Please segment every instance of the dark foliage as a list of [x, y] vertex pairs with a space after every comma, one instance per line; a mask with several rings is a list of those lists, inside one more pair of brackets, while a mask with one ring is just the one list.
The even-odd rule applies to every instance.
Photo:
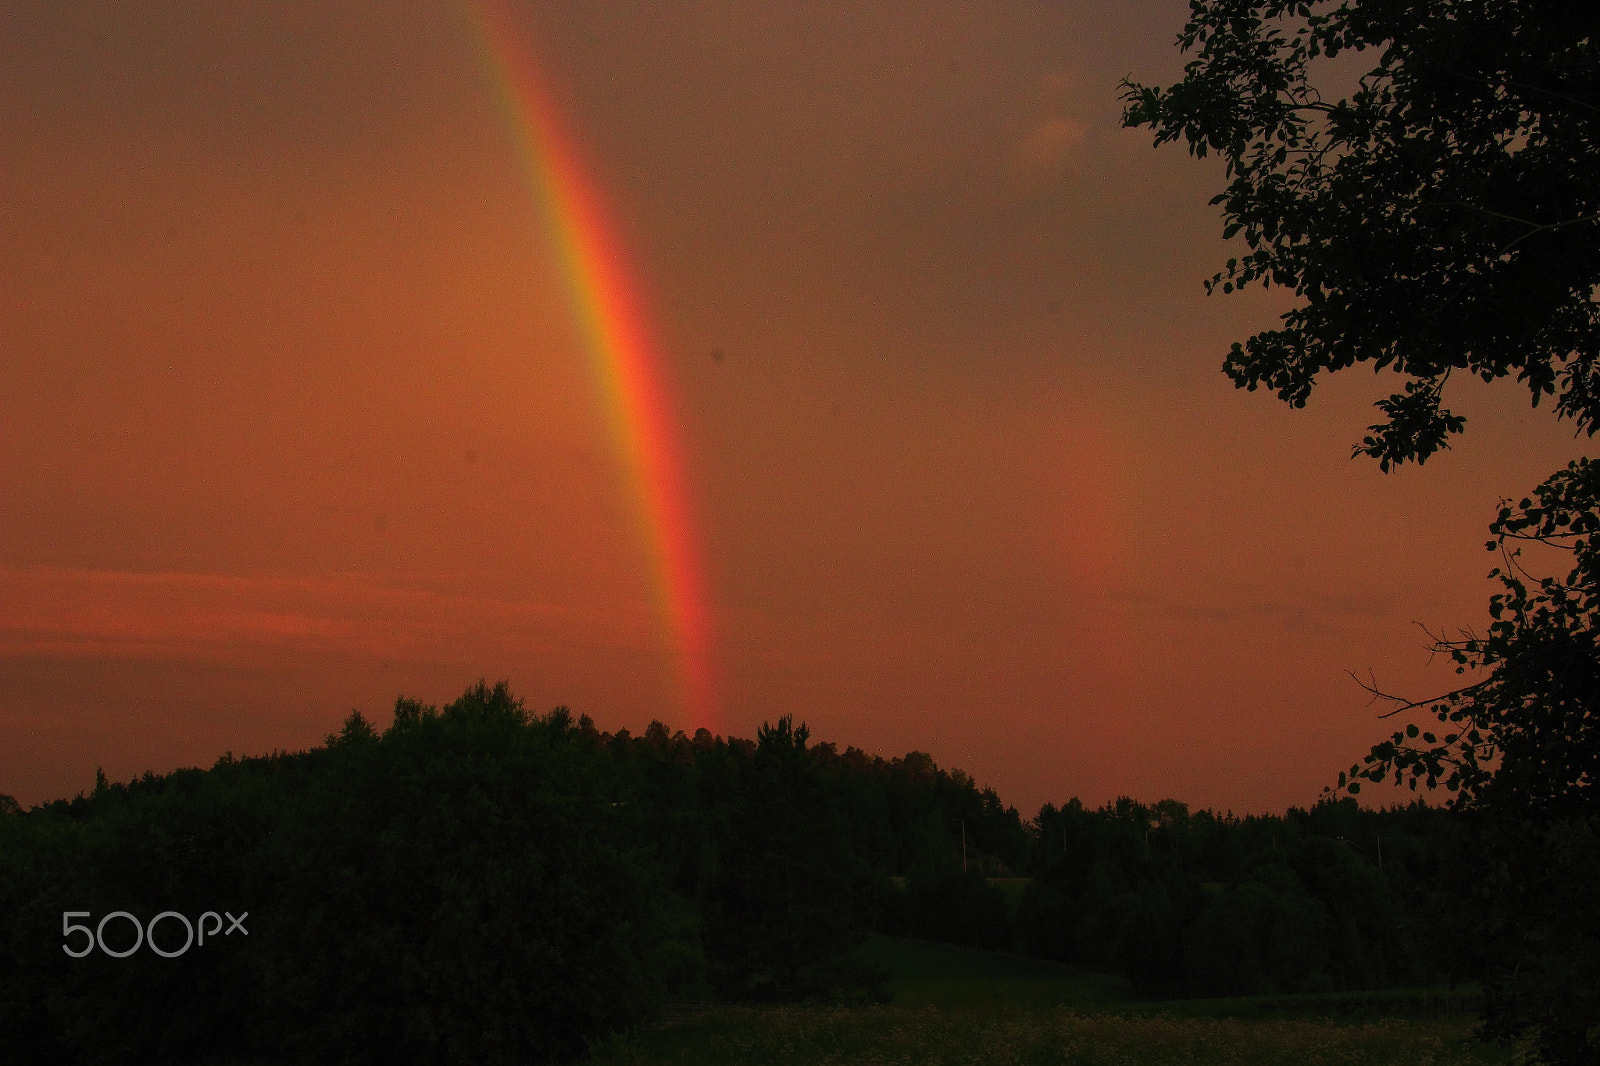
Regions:
[[728, 830], [717, 876], [707, 894], [704, 933], [715, 986], [727, 997], [746, 999], [789, 998], [823, 990], [841, 975], [830, 963], [844, 955], [870, 930], [873, 916], [864, 909], [871, 875], [865, 861], [850, 848], [844, 829], [850, 814], [826, 786], [817, 756], [806, 747], [809, 731], [784, 717], [774, 726], [763, 726], [754, 752], [734, 756], [737, 775], [726, 799]]
[[1460, 913], [1460, 818], [1420, 804], [1386, 811], [1363, 811], [1350, 799], [1292, 810], [1284, 817], [1254, 816], [1241, 819], [1188, 808], [1170, 799], [1150, 807], [1127, 799], [1091, 812], [1075, 800], [1060, 809], [1047, 805], [1038, 818], [1033, 880], [1018, 909], [1017, 931], [1026, 951], [1124, 975], [1136, 993], [1154, 997], [1232, 995], [1381, 988], [1454, 979], [1462, 968], [1440, 928], [1422, 920]]
[[924, 939], [993, 950], [1012, 950], [1015, 939], [1005, 898], [1001, 892], [975, 871], [953, 870], [937, 876], [909, 878], [905, 891], [903, 934]]
[[[1564, 0], [1194, 0], [1179, 46], [1197, 51], [1181, 82], [1165, 90], [1125, 82], [1125, 124], [1154, 129], [1157, 144], [1183, 139], [1195, 156], [1216, 152], [1227, 161], [1228, 186], [1212, 200], [1224, 208], [1224, 238], [1242, 235], [1249, 248], [1207, 283], [1227, 293], [1253, 282], [1291, 288], [1299, 300], [1276, 328], [1234, 345], [1223, 369], [1243, 388], [1268, 387], [1293, 406], [1304, 406], [1319, 375], [1363, 363], [1405, 375], [1404, 389], [1377, 403], [1383, 417], [1354, 450], [1390, 466], [1429, 458], [1466, 424], [1440, 402], [1451, 374], [1459, 369], [1490, 382], [1511, 376], [1591, 437], [1600, 420], [1600, 7]], [[1487, 983], [1485, 1034], [1498, 1037], [1534, 1036], [1537, 1058], [1554, 1064], [1600, 1060], [1600, 964], [1593, 949], [1600, 907], [1590, 850], [1600, 818], [1595, 792], [1600, 756], [1600, 602], [1593, 538], [1600, 529], [1600, 467], [1581, 459], [1499, 514], [1490, 547], [1506, 554], [1489, 633], [1434, 645], [1481, 680], [1433, 700], [1397, 700], [1401, 711], [1429, 707], [1443, 724], [1437, 735], [1410, 723], [1351, 771], [1357, 779], [1401, 778], [1457, 790], [1480, 838], [1470, 900], [1472, 958]], [[1345, 99], [1325, 100], [1314, 76], [1321, 60], [1368, 49], [1376, 60]], [[1561, 547], [1576, 557], [1566, 578], [1529, 574], [1507, 540]]]
[[[1374, 693], [1397, 704], [1392, 714], [1427, 708], [1440, 723], [1431, 730], [1409, 722], [1339, 781], [1354, 793], [1366, 781], [1442, 785], [1456, 792], [1458, 806], [1472, 813], [1481, 840], [1473, 893], [1478, 966], [1488, 988], [1484, 1032], [1510, 1040], [1532, 1030], [1541, 1060], [1552, 1063], [1584, 1063], [1600, 1055], [1600, 882], [1595, 878], [1600, 821], [1600, 544], [1600, 465], [1583, 458], [1557, 473], [1515, 506], [1505, 502], [1492, 526], [1488, 549], [1500, 553], [1503, 564], [1490, 573], [1504, 589], [1491, 599], [1488, 633], [1435, 641], [1434, 649], [1480, 679], [1431, 700], [1411, 700]], [[1533, 573], [1520, 545], [1530, 545], [1541, 561], [1569, 554], [1572, 564], [1565, 574]]]
[[[264, 1061], [425, 1063], [562, 1061], [582, 1054], [589, 1040], [648, 1019], [661, 1003], [819, 996], [847, 1002], [882, 998], [887, 974], [849, 958], [894, 894], [891, 873], [959, 869], [964, 822], [974, 862], [999, 871], [1023, 864], [1030, 840], [1015, 811], [920, 753], [889, 761], [809, 742], [808, 729], [785, 718], [750, 742], [699, 733], [691, 739], [653, 722], [642, 736], [603, 734], [562, 710], [531, 716], [504, 686], [477, 685], [442, 711], [402, 698], [382, 735], [357, 713], [320, 748], [111, 784], [101, 776], [93, 793], [26, 812], [0, 802], [0, 1060], [75, 1063]], [[246, 931], [165, 958], [144, 947], [123, 958], [63, 952], [63, 912], [88, 912], [90, 924], [119, 909], [146, 923], [160, 912], [247, 914]], [[105, 931], [112, 951], [133, 946], [132, 924], [118, 917]], [[157, 926], [163, 950], [181, 949], [183, 930], [172, 918]]]
[[[1580, 459], [1548, 480], [1516, 507], [1502, 506], [1486, 548], [1500, 553], [1504, 564], [1490, 573], [1505, 590], [1491, 599], [1489, 634], [1437, 641], [1435, 648], [1457, 663], [1457, 673], [1486, 673], [1482, 680], [1432, 700], [1397, 701], [1400, 712], [1427, 706], [1442, 724], [1438, 734], [1410, 725], [1374, 748], [1365, 765], [1355, 767], [1339, 782], [1358, 792], [1361, 780], [1382, 781], [1387, 776], [1456, 790], [1463, 806], [1512, 818], [1545, 821], [1581, 818], [1600, 808], [1600, 576], [1600, 464]], [[1514, 545], [1520, 540], [1570, 553], [1574, 564], [1565, 577], [1531, 575]]]
[[[1377, 404], [1385, 418], [1355, 450], [1390, 464], [1428, 458], [1466, 423], [1439, 402], [1453, 369], [1492, 380], [1515, 375], [1535, 401], [1554, 393], [1557, 412], [1591, 435], [1600, 424], [1600, 306], [1591, 299], [1600, 278], [1595, 236], [1600, 232], [1600, 19], [1591, 5], [1559, 0], [1353, 0], [1339, 4], [1293, 0], [1195, 0], [1179, 46], [1197, 51], [1181, 82], [1167, 89], [1126, 83], [1126, 124], [1153, 128], [1157, 145], [1182, 139], [1197, 157], [1215, 151], [1227, 161], [1229, 185], [1212, 200], [1225, 210], [1224, 238], [1241, 234], [1250, 248], [1208, 283], [1226, 292], [1256, 282], [1292, 288], [1300, 300], [1276, 328], [1234, 345], [1224, 369], [1243, 388], [1266, 386], [1295, 407], [1305, 405], [1318, 375], [1366, 362], [1407, 376], [1404, 390]], [[1316, 85], [1315, 61], [1370, 49], [1377, 60], [1348, 98], [1326, 101]]]
[[[1457, 898], [1459, 816], [1421, 806], [1364, 812], [1348, 799], [1269, 818], [1192, 813], [1180, 802], [1047, 805], [1030, 825], [959, 771], [943, 771], [921, 753], [890, 761], [811, 742], [807, 728], [784, 718], [748, 741], [649, 728], [640, 736], [603, 734], [562, 710], [534, 717], [503, 687], [478, 685], [442, 711], [403, 699], [382, 735], [357, 714], [315, 751], [236, 761], [113, 785], [28, 812], [0, 805], [0, 947], [15, 964], [0, 968], [0, 1060], [64, 1063], [172, 1062], [517, 1063], [580, 1057], [589, 1039], [647, 1020], [661, 1003], [818, 998], [850, 1003], [883, 998], [887, 975], [853, 959], [851, 950], [872, 929], [994, 950], [1023, 950], [1124, 975], [1135, 993], [1152, 997], [1371, 988], [1452, 976], [1454, 963], [1417, 914], [1444, 915]], [[220, 937], [178, 956], [68, 957], [62, 950], [62, 911], [198, 914], [223, 909], [248, 916], [248, 936]], [[995, 875], [1030, 876], [1013, 915], [1003, 892]]]
[[[666, 898], [600, 752], [573, 732], [563, 712], [532, 719], [504, 688], [479, 685], [441, 712], [403, 700], [382, 738], [356, 714], [326, 747], [302, 755], [220, 762], [211, 772], [186, 771], [98, 789], [93, 795], [6, 820], [26, 829], [5, 842], [5, 934], [24, 966], [8, 973], [1, 998], [20, 1024], [5, 1034], [16, 1061], [95, 1062], [253, 1060], [312, 1062], [485, 1063], [557, 1060], [582, 1053], [587, 1038], [646, 1018], [657, 999], [658, 956], [667, 945]], [[100, 915], [124, 909], [143, 921], [167, 909], [195, 918], [209, 909], [249, 915], [246, 934], [216, 939], [170, 960], [143, 949], [125, 958], [68, 958], [61, 949], [61, 912], [70, 909]]]
[[263, 914], [257, 984], [270, 993], [257, 1038], [283, 1033], [293, 1060], [303, 1062], [523, 1062], [570, 1057], [582, 1053], [586, 1039], [646, 1018], [657, 998], [655, 956], [665, 944], [664, 898], [623, 789], [596, 748], [583, 742], [563, 712], [531, 719], [504, 688], [479, 685], [441, 712], [403, 699], [381, 741], [355, 716], [321, 755], [325, 765], [293, 800], [295, 814], [263, 850], [258, 892], [296, 920], [288, 923]]

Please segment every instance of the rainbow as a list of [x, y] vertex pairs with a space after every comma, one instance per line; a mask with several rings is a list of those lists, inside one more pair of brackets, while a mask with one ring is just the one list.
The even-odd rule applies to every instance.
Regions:
[[607, 216], [604, 203], [536, 70], [525, 30], [512, 19], [503, 0], [463, 0], [467, 15], [512, 130], [522, 168], [543, 211], [555, 242], [615, 441], [642, 529], [660, 624], [676, 666], [676, 683], [689, 728], [716, 725], [710, 650], [710, 628], [696, 541], [677, 442], [640, 289], [630, 275], [626, 257]]

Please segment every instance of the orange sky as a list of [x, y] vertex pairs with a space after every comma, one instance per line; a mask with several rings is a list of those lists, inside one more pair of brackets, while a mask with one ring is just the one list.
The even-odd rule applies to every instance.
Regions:
[[1184, 1], [772, 4], [522, 5], [531, 46], [627, 242], [651, 312], [701, 541], [719, 701], [713, 721], [686, 721], [625, 476], [554, 250], [462, 2], [62, 4], [29, 1], [0, 15], [0, 790], [31, 804], [88, 788], [98, 765], [114, 778], [318, 742], [355, 706], [384, 723], [397, 694], [443, 703], [479, 678], [506, 679], [539, 711], [564, 703], [608, 729], [705, 725], [740, 736], [786, 712], [810, 722], [814, 736], [892, 756], [916, 747], [969, 772], [1030, 815], [1046, 800], [1172, 797], [1242, 812], [1304, 804], [1388, 730], [1346, 670], [1421, 696], [1450, 682], [1419, 629], [1481, 624], [1492, 587], [1482, 543], [1499, 497], [1524, 493], [1587, 445], [1508, 385], [1461, 387], [1470, 430], [1453, 453], [1389, 475], [1347, 456], [1393, 383], [1357, 369], [1323, 383], [1306, 412], [1233, 389], [1218, 369], [1225, 350], [1287, 306], [1275, 293], [1208, 299], [1199, 284], [1230, 254], [1211, 206], [1220, 170], [1118, 127], [1117, 79], [1173, 80]]

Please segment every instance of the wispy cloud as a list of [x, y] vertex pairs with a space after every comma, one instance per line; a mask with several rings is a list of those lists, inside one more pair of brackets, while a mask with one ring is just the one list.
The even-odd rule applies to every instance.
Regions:
[[1307, 590], [1293, 597], [1263, 595], [1257, 590], [1238, 589], [1233, 593], [1199, 590], [1190, 598], [1178, 598], [1170, 593], [1148, 588], [1129, 587], [1117, 597], [1132, 605], [1150, 610], [1164, 617], [1188, 621], [1225, 623], [1275, 621], [1290, 629], [1339, 629], [1393, 616], [1416, 608], [1418, 596], [1407, 596], [1408, 590], [1399, 590], [1390, 595], [1318, 593]]
[[137, 572], [44, 567], [0, 570], [0, 656], [239, 659], [254, 650], [340, 650], [347, 653], [428, 658], [470, 647], [476, 652], [545, 650], [559, 641], [617, 643], [615, 618], [589, 617], [562, 604], [509, 597], [448, 593], [378, 581], [360, 574], [332, 574], [309, 577]]

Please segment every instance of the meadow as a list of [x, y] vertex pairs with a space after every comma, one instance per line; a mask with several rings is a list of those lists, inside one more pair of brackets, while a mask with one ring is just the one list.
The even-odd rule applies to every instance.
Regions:
[[1348, 995], [1326, 994], [1153, 1002], [1131, 999], [1122, 980], [1018, 955], [875, 936], [859, 954], [891, 971], [890, 1002], [851, 1005], [814, 1003], [678, 1011], [656, 1028], [600, 1043], [592, 1060], [600, 1066], [767, 1064], [786, 1066], [833, 1064], [1037, 1064], [1041, 1066], [1152, 1066], [1171, 1064], [1338, 1066], [1497, 1064], [1518, 1061], [1518, 1049], [1485, 1045], [1474, 1038], [1471, 996], [1439, 990]]

